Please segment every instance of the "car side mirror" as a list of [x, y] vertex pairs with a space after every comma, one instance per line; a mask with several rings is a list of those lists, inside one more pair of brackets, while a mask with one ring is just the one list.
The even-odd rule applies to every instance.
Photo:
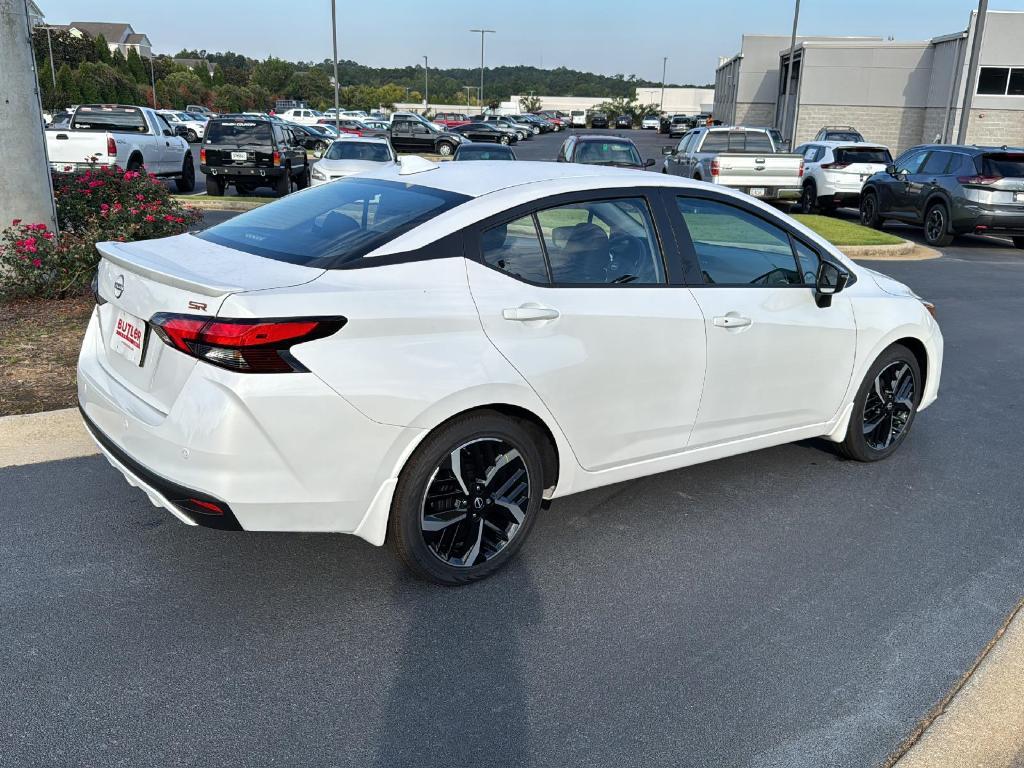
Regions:
[[850, 276], [848, 271], [831, 262], [822, 260], [817, 271], [815, 286], [815, 296], [817, 305], [822, 308], [831, 306], [832, 297], [844, 290], [849, 281]]
[[174, 134], [170, 129], [166, 128], [162, 130], [162, 135], [167, 136], [173, 136]]
[[649, 158], [644, 161], [644, 167], [647, 168], [654, 166], [656, 161], [652, 158]]
[[886, 165], [885, 171], [887, 175], [896, 176], [897, 174], [897, 170], [895, 165], [890, 163]]
[[668, 156], [676, 154], [676, 148], [671, 146], [664, 146], [662, 149], [662, 153], [664, 156]]

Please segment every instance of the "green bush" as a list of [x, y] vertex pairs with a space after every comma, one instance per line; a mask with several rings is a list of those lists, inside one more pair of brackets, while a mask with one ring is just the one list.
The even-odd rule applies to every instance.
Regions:
[[87, 287], [100, 258], [94, 244], [104, 241], [131, 241], [164, 237], [182, 233], [201, 218], [201, 212], [183, 206], [155, 176], [114, 167], [96, 168], [77, 174], [53, 173], [53, 182], [60, 236], [56, 237], [44, 224], [15, 221], [0, 233], [0, 290], [6, 296], [60, 298], [80, 293]]

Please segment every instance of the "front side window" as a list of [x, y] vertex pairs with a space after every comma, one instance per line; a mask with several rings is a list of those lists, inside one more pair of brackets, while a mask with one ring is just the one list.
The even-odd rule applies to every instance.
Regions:
[[677, 205], [691, 237], [705, 284], [769, 287], [804, 285], [804, 278], [797, 264], [788, 234], [782, 229], [742, 209], [720, 202], [698, 198], [677, 197]]
[[306, 190], [302, 195], [287, 196], [270, 205], [252, 210], [203, 231], [194, 236], [231, 248], [278, 261], [318, 268], [339, 268], [351, 263], [403, 233], [470, 199], [462, 195], [432, 188], [389, 181], [354, 177], [342, 179]]
[[917, 173], [927, 153], [924, 151], [917, 151], [909, 154], [900, 159], [897, 163], [897, 173], [913, 174]]
[[518, 278], [535, 283], [549, 283], [544, 255], [533, 216], [529, 215], [517, 220], [490, 228], [483, 233], [481, 241], [482, 255], [485, 263]]
[[631, 198], [577, 203], [539, 211], [536, 216], [546, 249], [552, 281], [557, 284], [660, 284], [665, 282], [664, 267], [652, 219], [645, 200]]

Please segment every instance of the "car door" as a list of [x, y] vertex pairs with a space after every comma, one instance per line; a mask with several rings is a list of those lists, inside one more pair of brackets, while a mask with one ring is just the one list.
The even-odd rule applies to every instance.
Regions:
[[157, 135], [155, 146], [158, 152], [157, 157], [158, 168], [152, 168], [151, 161], [147, 161], [148, 169], [157, 174], [163, 174], [180, 172], [184, 154], [181, 145], [182, 139], [176, 136], [173, 128], [165, 116], [158, 114], [153, 114], [156, 121]]
[[908, 176], [907, 189], [909, 211], [918, 220], [923, 220], [925, 212], [925, 205], [935, 190], [941, 189], [943, 177], [946, 175], [953, 157], [951, 153], [943, 150], [934, 150], [928, 153], [917, 172]]
[[830, 422], [840, 410], [852, 373], [856, 343], [856, 326], [851, 304], [841, 292], [827, 309], [817, 306], [813, 287], [820, 255], [759, 208], [712, 193], [689, 191], [677, 195], [669, 192], [682, 236], [689, 239], [683, 250], [690, 254], [693, 293], [706, 322], [707, 367], [701, 405], [690, 442], [691, 447], [707, 446]]
[[392, 144], [396, 150], [402, 151], [410, 149], [412, 136], [411, 127], [411, 121], [405, 120], [393, 120], [391, 127], [391, 138]]
[[928, 150], [918, 150], [909, 152], [895, 160], [895, 175], [885, 177], [879, 186], [880, 200], [880, 214], [900, 219], [911, 220], [915, 218], [913, 200], [911, 192], [911, 178], [917, 173], [928, 154]]
[[674, 236], [656, 197], [635, 189], [563, 195], [504, 214], [481, 225], [467, 244], [469, 283], [486, 335], [548, 407], [584, 469], [596, 470], [678, 452], [685, 448], [699, 405], [705, 360], [704, 320], [690, 291], [682, 283]]
[[696, 133], [690, 132], [682, 138], [676, 148], [675, 153], [666, 156], [666, 167], [669, 174], [687, 177], [689, 176], [688, 168], [689, 164], [687, 153], [694, 140]]

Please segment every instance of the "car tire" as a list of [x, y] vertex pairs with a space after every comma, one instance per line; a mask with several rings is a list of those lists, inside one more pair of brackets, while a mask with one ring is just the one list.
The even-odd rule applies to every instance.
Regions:
[[879, 205], [877, 194], [873, 192], [863, 194], [860, 205], [860, 215], [861, 225], [876, 229], [883, 229], [884, 221], [879, 212]]
[[196, 182], [194, 162], [190, 153], [187, 153], [183, 160], [181, 176], [175, 180], [176, 189], [180, 193], [189, 193], [194, 191]]
[[195, 143], [199, 140], [198, 136], [194, 130], [188, 129], [186, 133], [186, 141], [191, 144], [191, 143]]
[[803, 214], [812, 214], [816, 213], [818, 209], [817, 202], [817, 191], [815, 182], [809, 181], [804, 184], [801, 195], [799, 206], [799, 212]]
[[224, 195], [225, 189], [225, 184], [223, 180], [215, 176], [208, 174], [206, 176], [206, 190], [208, 196], [215, 196], [219, 197]]
[[499, 138], [499, 143], [506, 146], [510, 144], [511, 140], [509, 136], [505, 135], [504, 135]]
[[1012, 239], [1014, 246], [1019, 249], [1024, 249], [1024, 236], [1014, 236]]
[[279, 176], [275, 183], [275, 191], [278, 197], [282, 197], [288, 195], [291, 191], [291, 186], [292, 182], [290, 169], [286, 169], [284, 173]]
[[235, 185], [236, 193], [240, 195], [251, 195], [255, 189], [255, 186], [244, 182], [236, 182]]
[[845, 439], [840, 445], [840, 452], [849, 459], [865, 462], [877, 461], [886, 458], [896, 450], [910, 431], [922, 393], [922, 379], [919, 364], [914, 354], [906, 346], [895, 344], [886, 349], [871, 366], [856, 395]]
[[311, 182], [310, 170], [307, 164], [299, 175], [295, 180], [295, 185], [297, 189], [301, 190], [309, 187]]
[[390, 547], [416, 576], [439, 584], [451, 586], [468, 583], [493, 574], [517, 554], [531, 530], [541, 509], [544, 480], [541, 454], [532, 431], [520, 421], [493, 411], [477, 411], [454, 418], [436, 429], [417, 448], [400, 473], [391, 506], [387, 536]]
[[444, 141], [438, 144], [437, 150], [438, 154], [444, 157], [451, 156], [454, 152], [455, 148], [450, 142]]
[[946, 247], [953, 241], [954, 236], [949, 230], [949, 215], [944, 203], [934, 203], [928, 207], [924, 220], [924, 235], [926, 243], [933, 247]]

